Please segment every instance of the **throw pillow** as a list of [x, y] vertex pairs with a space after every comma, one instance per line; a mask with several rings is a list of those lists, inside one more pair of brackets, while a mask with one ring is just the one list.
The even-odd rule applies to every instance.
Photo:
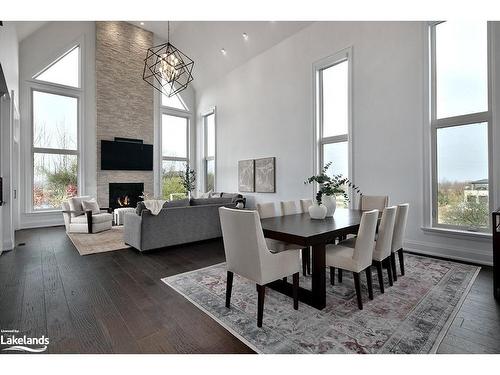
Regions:
[[200, 194], [198, 198], [204, 199], [206, 198], [210, 198], [212, 193], [214, 192], [211, 189], [210, 191], [203, 193]]
[[140, 216], [141, 216], [142, 212], [145, 208], [145, 205], [143, 201], [139, 201], [137, 204], [136, 209], [136, 214]]
[[95, 200], [96, 199], [92, 199], [88, 201], [82, 201], [82, 207], [84, 211], [92, 210], [92, 215], [95, 215], [100, 213], [100, 208], [98, 204]]
[[[70, 211], [83, 211], [82, 202], [83, 199], [87, 200], [91, 197], [84, 197], [86, 198], [78, 197], [73, 197], [68, 199], [68, 203], [70, 208]], [[79, 213], [71, 213], [71, 217], [76, 217], [84, 214], [83, 213], [83, 212]]]

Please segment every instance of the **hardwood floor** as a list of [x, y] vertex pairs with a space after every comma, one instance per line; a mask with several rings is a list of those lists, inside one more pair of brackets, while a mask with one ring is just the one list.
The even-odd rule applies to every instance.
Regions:
[[[131, 249], [81, 257], [66, 236], [63, 227], [25, 230], [16, 233], [16, 243], [26, 243], [0, 256], [0, 328], [5, 329], [18, 329], [31, 337], [44, 335], [50, 338], [49, 353], [252, 353], [252, 351], [217, 323], [161, 281], [162, 277], [196, 269], [224, 261], [222, 242], [217, 240], [143, 254]], [[484, 267], [481, 272], [439, 349], [439, 353], [500, 353], [500, 305], [492, 298], [492, 273], [490, 268]]]

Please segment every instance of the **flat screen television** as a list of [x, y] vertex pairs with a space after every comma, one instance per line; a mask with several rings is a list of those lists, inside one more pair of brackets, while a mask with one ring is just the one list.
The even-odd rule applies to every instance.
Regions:
[[101, 170], [125, 170], [148, 171], [153, 170], [153, 145], [148, 144], [144, 144], [139, 140], [120, 139], [116, 138], [114, 141], [105, 140], [101, 140]]

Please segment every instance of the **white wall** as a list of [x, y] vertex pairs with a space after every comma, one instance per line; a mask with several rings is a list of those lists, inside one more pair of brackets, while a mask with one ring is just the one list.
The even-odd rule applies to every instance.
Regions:
[[14, 202], [12, 194], [12, 183], [11, 179], [12, 173], [11, 130], [11, 113], [10, 109], [12, 101], [17, 102], [18, 98], [19, 80], [18, 40], [15, 28], [11, 22], [5, 22], [3, 27], [0, 27], [0, 61], [10, 95], [13, 91], [13, 98], [5, 97], [1, 99], [0, 122], [0, 154], [1, 158], [0, 167], [0, 175], [3, 176], [3, 199], [6, 203], [0, 209], [0, 254], [2, 250], [9, 250], [14, 247], [13, 224], [12, 218]]
[[[29, 122], [29, 90], [26, 84], [33, 76], [72, 46], [75, 41], [83, 39], [83, 77], [84, 99], [82, 105], [83, 115], [83, 139], [84, 143], [82, 148], [83, 156], [80, 161], [80, 166], [84, 172], [84, 185], [81, 193], [96, 196], [96, 121], [95, 98], [95, 22], [50, 22], [25, 39], [20, 44], [20, 71], [19, 75], [21, 90], [20, 100], [21, 116], [21, 166], [29, 165], [31, 139], [29, 130], [31, 126]], [[41, 226], [62, 225], [63, 221], [61, 213], [29, 213], [29, 202], [31, 198], [31, 191], [28, 177], [23, 168], [21, 176], [23, 191], [21, 191], [20, 226], [24, 228]]]
[[[276, 194], [247, 194], [254, 201], [276, 201], [312, 197], [312, 187], [304, 186], [303, 181], [313, 173], [313, 82], [312, 63], [351, 45], [353, 49], [353, 126], [354, 182], [360, 186], [364, 194], [389, 194], [391, 203], [409, 202], [411, 207], [407, 230], [406, 247], [412, 250], [491, 264], [491, 242], [487, 239], [447, 236], [422, 231], [424, 175], [423, 155], [424, 141], [424, 104], [425, 24], [418, 22], [318, 22], [294, 35], [230, 73], [216, 84], [197, 89], [198, 140], [202, 140], [200, 114], [212, 106], [217, 106], [217, 191], [237, 191], [237, 160], [276, 156]], [[202, 155], [202, 142], [198, 142], [198, 155]]]

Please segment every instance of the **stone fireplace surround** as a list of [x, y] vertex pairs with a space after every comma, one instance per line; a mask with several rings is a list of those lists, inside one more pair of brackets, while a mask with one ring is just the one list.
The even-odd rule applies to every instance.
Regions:
[[96, 22], [96, 106], [97, 124], [96, 128], [97, 148], [97, 199], [100, 205], [113, 207], [110, 197], [110, 184], [123, 183], [143, 184], [142, 192], [153, 194], [153, 171], [123, 171], [101, 170], [100, 160], [101, 156], [101, 140], [112, 140], [117, 137], [141, 139], [148, 144], [154, 144], [154, 102], [153, 89], [142, 78], [144, 59], [147, 49], [153, 46], [153, 34], [126, 22], [104, 22]]

